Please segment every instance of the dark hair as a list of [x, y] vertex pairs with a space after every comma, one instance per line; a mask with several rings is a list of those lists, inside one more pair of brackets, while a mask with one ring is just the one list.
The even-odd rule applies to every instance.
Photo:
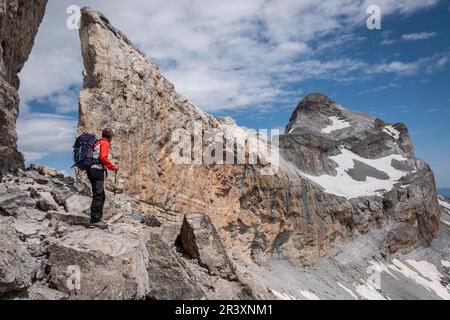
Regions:
[[114, 133], [113, 129], [109, 128], [107, 128], [103, 130], [102, 134], [102, 138], [105, 138], [110, 140], [114, 137]]

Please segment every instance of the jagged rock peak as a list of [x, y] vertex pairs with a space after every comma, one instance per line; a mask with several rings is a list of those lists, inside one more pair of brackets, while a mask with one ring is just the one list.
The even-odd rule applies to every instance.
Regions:
[[[360, 147], [368, 149], [357, 153], [364, 157], [372, 158], [376, 158], [390, 154], [399, 154], [408, 157], [414, 157], [412, 142], [408, 130], [405, 125], [401, 123], [391, 124], [370, 115], [359, 112], [352, 111], [337, 103], [325, 95], [320, 93], [314, 93], [307, 96], [302, 100], [294, 111], [286, 128], [285, 134], [289, 134], [313, 136], [322, 141], [331, 141], [339, 146], [357, 145]], [[373, 149], [374, 145], [380, 146]]]
[[122, 40], [127, 44], [145, 56], [128, 38], [124, 33], [117, 29], [112, 25], [107, 17], [102, 13], [96, 10], [89, 7], [83, 7], [81, 10], [81, 14], [82, 18], [81, 23], [81, 28], [91, 23], [96, 23], [108, 29], [116, 36]]
[[311, 103], [327, 103], [329, 104], [334, 102], [329, 98], [329, 97], [322, 93], [311, 93], [304, 97], [305, 98], [301, 101], [306, 103], [308, 102]]

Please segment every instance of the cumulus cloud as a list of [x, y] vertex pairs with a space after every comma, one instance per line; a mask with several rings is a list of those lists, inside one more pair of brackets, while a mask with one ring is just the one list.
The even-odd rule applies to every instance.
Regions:
[[[365, 26], [366, 10], [369, 0], [340, 0], [336, 1], [290, 0], [209, 1], [159, 0], [148, 1], [130, 0], [126, 5], [120, 0], [103, 1], [97, 0], [63, 0], [49, 2], [46, 16], [40, 30], [32, 54], [21, 75], [22, 80], [21, 97], [25, 103], [41, 98], [62, 94], [72, 86], [81, 84], [82, 63], [77, 32], [66, 28], [66, 10], [69, 5], [88, 5], [103, 11], [115, 26], [123, 30], [145, 53], [159, 64], [163, 72], [175, 85], [180, 92], [190, 98], [194, 104], [207, 111], [258, 106], [264, 98], [266, 103], [281, 98], [288, 84], [279, 82], [277, 70], [289, 67], [294, 60], [312, 60], [311, 55], [319, 54], [323, 56], [326, 50], [335, 50], [338, 46], [358, 39], [352, 38], [351, 32], [356, 27]], [[439, 0], [380, 0], [377, 4], [381, 7], [384, 16], [395, 14], [411, 14], [419, 10], [434, 6]], [[331, 35], [334, 41], [317, 41]], [[56, 110], [62, 112], [70, 108], [66, 106]], [[322, 59], [319, 64], [327, 66], [328, 62]]]
[[379, 73], [396, 73], [402, 75], [409, 75], [416, 74], [418, 71], [420, 66], [419, 63], [415, 62], [407, 63], [399, 61], [394, 61], [392, 62], [378, 65], [370, 72]]
[[[302, 94], [301, 87], [296, 91], [292, 90], [293, 84], [310, 79], [336, 79], [348, 81], [381, 73], [393, 73], [399, 76], [411, 75], [424, 68], [422, 62], [384, 62], [376, 64], [343, 56], [335, 59], [336, 54], [342, 48], [365, 39], [354, 35], [355, 28], [365, 28], [366, 8], [372, 3], [368, 0], [247, 0], [202, 0], [154, 0], [150, 1], [130, 0], [125, 3], [119, 0], [59, 0], [49, 1], [46, 15], [40, 29], [31, 55], [21, 74], [21, 117], [18, 124], [19, 144], [29, 157], [38, 158], [53, 152], [70, 151], [77, 125], [74, 120], [63, 116], [40, 115], [26, 109], [33, 102], [45, 103], [54, 108], [56, 114], [66, 114], [76, 110], [78, 97], [77, 89], [81, 85], [83, 67], [78, 32], [66, 27], [67, 14], [66, 9], [71, 5], [90, 6], [104, 12], [115, 26], [124, 31], [135, 44], [159, 65], [164, 75], [175, 84], [177, 90], [205, 111], [231, 110], [250, 107], [266, 110], [273, 101], [287, 101]], [[383, 17], [395, 14], [409, 15], [437, 4], [440, 0], [380, 0], [376, 2], [382, 9]], [[446, 65], [448, 57], [441, 56], [437, 64]]]
[[365, 94], [377, 92], [391, 89], [400, 87], [399, 86], [399, 85], [395, 83], [390, 83], [386, 85], [376, 86], [363, 91], [360, 91], [359, 94]]
[[23, 152], [28, 162], [39, 160], [48, 155], [53, 154], [65, 153], [71, 150], [75, 137], [77, 122], [73, 118], [51, 114], [31, 113], [20, 118], [17, 123], [17, 131], [20, 137], [18, 144], [19, 150]]
[[435, 32], [422, 32], [420, 33], [414, 33], [406, 34], [402, 35], [402, 39], [406, 41], [411, 41], [426, 40], [437, 36], [437, 33]]
[[37, 98], [36, 101], [41, 104], [45, 104], [54, 108], [57, 114], [64, 114], [74, 112], [78, 110], [79, 93], [77, 87], [73, 87], [75, 88], [52, 93], [53, 94], [43, 97]]
[[436, 72], [442, 70], [449, 64], [450, 60], [450, 51], [440, 53], [432, 56], [419, 59], [415, 61], [410, 62], [394, 61], [387, 63], [376, 64], [365, 70], [370, 74], [389, 73], [393, 73], [399, 76], [406, 76], [418, 74], [420, 72], [428, 73], [428, 74]]

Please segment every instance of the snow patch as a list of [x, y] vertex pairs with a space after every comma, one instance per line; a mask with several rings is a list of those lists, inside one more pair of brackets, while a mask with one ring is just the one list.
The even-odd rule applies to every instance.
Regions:
[[322, 128], [322, 132], [328, 134], [334, 131], [350, 127], [350, 123], [344, 120], [339, 119], [337, 116], [332, 116], [328, 119], [332, 121], [332, 124], [329, 126], [323, 129]]
[[280, 300], [298, 300], [298, 299], [289, 294], [285, 293], [282, 293], [272, 289], [270, 289], [270, 293], [271, 291], [274, 295], [276, 297]]
[[370, 284], [366, 282], [363, 280], [361, 280], [363, 284], [361, 285], [354, 285], [356, 289], [356, 291], [359, 295], [368, 300], [387, 300], [377, 289]]
[[450, 223], [446, 221], [441, 219], [441, 222], [450, 227]]
[[303, 296], [308, 300], [320, 300], [320, 298], [318, 296], [311, 292], [307, 291], [305, 291], [301, 290], [300, 293]]
[[450, 268], [450, 261], [446, 260], [441, 260], [441, 264], [443, 267]]
[[349, 289], [343, 285], [339, 282], [336, 283], [347, 292], [353, 299], [358, 300], [358, 296], [354, 294], [352, 290]]
[[410, 259], [404, 261], [416, 270], [414, 270], [409, 267], [404, 263], [397, 259], [393, 259], [393, 266], [389, 266], [391, 269], [401, 273], [405, 276], [416, 282], [418, 284], [424, 287], [428, 290], [434, 293], [445, 300], [450, 300], [450, 292], [441, 284], [440, 280], [443, 276], [438, 270], [436, 266], [426, 261], [417, 261]]
[[[349, 199], [363, 196], [378, 195], [391, 190], [397, 181], [409, 173], [395, 169], [392, 165], [392, 160], [403, 161], [408, 160], [400, 155], [392, 155], [377, 159], [369, 159], [363, 158], [356, 154], [346, 149], [341, 149], [341, 154], [329, 158], [338, 164], [336, 176], [327, 175], [315, 176], [301, 172], [302, 175], [320, 185], [328, 193], [348, 198]], [[354, 159], [362, 162], [378, 170], [386, 173], [390, 178], [386, 180], [382, 180], [367, 176], [366, 181], [356, 181], [346, 172], [350, 169], [354, 169]]]
[[386, 126], [385, 126], [382, 131], [388, 134], [394, 138], [394, 139], [398, 140], [400, 137], [400, 132], [392, 126], [390, 125]]
[[439, 200], [438, 201], [439, 205], [443, 207], [448, 210], [450, 210], [450, 205], [449, 203], [442, 200], [437, 199]]

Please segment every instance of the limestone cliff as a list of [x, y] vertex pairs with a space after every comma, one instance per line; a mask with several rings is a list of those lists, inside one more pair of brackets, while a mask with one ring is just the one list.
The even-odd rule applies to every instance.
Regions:
[[10, 0], [1, 0], [0, 3], [0, 171], [14, 171], [23, 166], [23, 157], [17, 150], [17, 135], [15, 125], [19, 110], [19, 103], [18, 90], [20, 82], [18, 76], [31, 51], [38, 28], [44, 16], [47, 0], [28, 1]]
[[[325, 254], [332, 244], [392, 223], [392, 231], [386, 238], [384, 250], [389, 253], [420, 243], [429, 243], [437, 235], [439, 214], [433, 175], [430, 169], [423, 161], [414, 159], [411, 141], [403, 125], [390, 125], [378, 120], [346, 110], [322, 95], [312, 95], [306, 98], [294, 112], [286, 134], [280, 137], [280, 145], [269, 146], [263, 138], [255, 136], [229, 119], [217, 119], [201, 111], [176, 92], [174, 86], [162, 76], [158, 68], [99, 12], [86, 8], [82, 10], [80, 37], [85, 70], [84, 84], [81, 92], [79, 131], [100, 133], [103, 127], [109, 126], [116, 130], [117, 136], [113, 144], [114, 156], [120, 165], [119, 188], [121, 192], [161, 209], [159, 218], [181, 225], [184, 213], [195, 212], [207, 214], [217, 228], [227, 250], [234, 259], [245, 261], [263, 261], [273, 256], [310, 263]], [[227, 155], [230, 150], [223, 147], [227, 140], [231, 140], [234, 164], [222, 164], [208, 161], [208, 156]], [[269, 166], [267, 157], [260, 149], [256, 151], [249, 147], [252, 138], [277, 155], [277, 166]], [[177, 150], [182, 139], [188, 145], [188, 161], [183, 163], [174, 162], [174, 156], [187, 150]], [[196, 148], [202, 149], [204, 158], [198, 157]], [[349, 181], [354, 190], [344, 190]], [[259, 160], [255, 163], [246, 160], [255, 157]], [[240, 159], [245, 164], [236, 164]]]

